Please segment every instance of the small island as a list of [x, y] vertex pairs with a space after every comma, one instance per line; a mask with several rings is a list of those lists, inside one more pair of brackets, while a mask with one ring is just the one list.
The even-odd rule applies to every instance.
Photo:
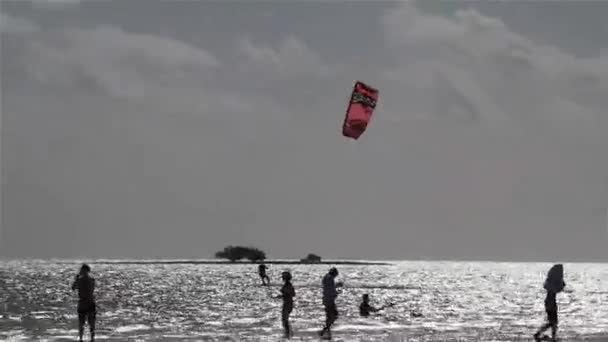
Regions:
[[308, 264], [316, 264], [321, 263], [321, 257], [317, 255], [313, 254], [308, 254], [306, 258], [300, 260], [301, 263]]
[[320, 256], [310, 253], [305, 258], [298, 260], [268, 260], [265, 252], [255, 247], [233, 246], [227, 246], [222, 250], [215, 253], [215, 258], [224, 260], [154, 260], [108, 260], [108, 259], [93, 261], [96, 264], [214, 264], [237, 265], [257, 263], [291, 265], [308, 265], [312, 264], [319, 265], [391, 265], [390, 263], [341, 260], [322, 260]]

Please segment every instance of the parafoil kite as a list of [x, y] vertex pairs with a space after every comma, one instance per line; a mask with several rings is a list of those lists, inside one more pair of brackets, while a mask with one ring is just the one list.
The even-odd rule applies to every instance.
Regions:
[[363, 134], [370, 121], [378, 100], [379, 95], [379, 91], [361, 82], [357, 81], [354, 86], [348, 108], [346, 112], [345, 119], [343, 125], [342, 133], [346, 137], [356, 140]]

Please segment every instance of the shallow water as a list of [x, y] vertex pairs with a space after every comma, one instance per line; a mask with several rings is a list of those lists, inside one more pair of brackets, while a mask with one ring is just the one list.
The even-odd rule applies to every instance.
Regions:
[[[269, 274], [276, 284], [270, 287], [260, 287], [256, 265], [109, 265], [90, 263], [97, 282], [98, 318], [97, 340], [133, 341], [140, 340], [176, 341], [185, 340], [216, 341], [278, 341], [281, 335], [280, 308], [282, 303], [269, 297], [278, 294], [280, 272], [286, 269], [292, 270], [296, 292], [296, 307], [291, 317], [296, 340], [318, 339], [315, 334], [322, 326], [324, 314], [321, 302], [320, 280], [329, 268], [325, 265], [270, 265]], [[506, 341], [527, 340], [544, 319], [542, 282], [550, 264], [518, 263], [403, 262], [390, 266], [340, 266], [340, 279], [346, 284], [337, 302], [341, 316], [334, 327], [334, 339], [348, 341], [436, 341], [455, 340]], [[0, 336], [0, 340], [69, 341], [77, 335], [76, 297], [69, 287], [79, 264], [33, 261], [11, 261], [0, 263], [0, 304]], [[608, 332], [608, 264], [564, 264], [567, 292], [557, 295], [560, 314], [560, 336], [573, 338], [597, 336]], [[362, 293], [369, 293], [375, 306], [394, 301], [396, 306], [368, 319], [359, 318], [357, 308]], [[411, 313], [420, 313], [423, 317], [413, 317]]]

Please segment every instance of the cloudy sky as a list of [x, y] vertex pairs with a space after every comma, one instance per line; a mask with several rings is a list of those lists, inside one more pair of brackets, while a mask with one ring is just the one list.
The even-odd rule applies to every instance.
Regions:
[[[312, 251], [328, 258], [387, 259], [438, 258], [513, 260], [574, 260], [608, 258], [606, 218], [608, 190], [608, 2], [441, 2], [429, 0], [403, 3], [374, 1], [233, 1], [75, 0], [7, 0], [1, 2], [2, 218], [0, 257], [205, 258], [229, 244], [256, 245], [275, 258], [299, 258]], [[353, 80], [362, 80], [380, 89], [380, 101], [371, 124], [358, 142], [341, 137], [341, 125]]]

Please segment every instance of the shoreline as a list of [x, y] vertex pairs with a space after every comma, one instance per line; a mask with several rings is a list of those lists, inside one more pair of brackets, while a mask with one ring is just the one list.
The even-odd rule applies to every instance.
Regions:
[[[47, 263], [72, 264], [85, 262], [99, 264], [237, 264], [255, 264], [255, 262], [243, 261], [232, 262], [225, 260], [202, 259], [198, 260], [186, 259], [161, 259], [157, 260], [149, 259], [100, 259], [77, 257], [68, 259], [60, 258], [16, 258], [0, 257], [0, 263], [5, 262], [36, 262]], [[484, 260], [448, 259], [404, 259], [402, 260], [364, 261], [336, 260], [330, 260], [322, 261], [315, 264], [326, 265], [332, 264], [341, 265], [373, 265], [392, 266], [402, 263], [429, 263], [480, 264], [544, 264], [549, 265], [557, 263], [568, 264], [600, 264], [604, 265], [608, 264], [608, 260], [603, 260], [587, 261], [581, 260], [569, 261], [565, 260], [541, 261], [530, 261]], [[304, 263], [299, 260], [270, 260], [263, 263], [272, 264], [305, 265], [314, 265], [315, 263]]]
[[[123, 264], [189, 264], [212, 265], [258, 265], [260, 262], [240, 261], [233, 262], [222, 260], [118, 260], [114, 261], [110, 260], [102, 260], [98, 261], [92, 260], [88, 264], [106, 265]], [[382, 262], [349, 261], [345, 260], [310, 262], [304, 262], [296, 260], [267, 260], [260, 263], [263, 263], [269, 265], [341, 265], [364, 266], [392, 266], [392, 263]], [[81, 263], [78, 261], [69, 262], [67, 261], [57, 263], [70, 264]]]

